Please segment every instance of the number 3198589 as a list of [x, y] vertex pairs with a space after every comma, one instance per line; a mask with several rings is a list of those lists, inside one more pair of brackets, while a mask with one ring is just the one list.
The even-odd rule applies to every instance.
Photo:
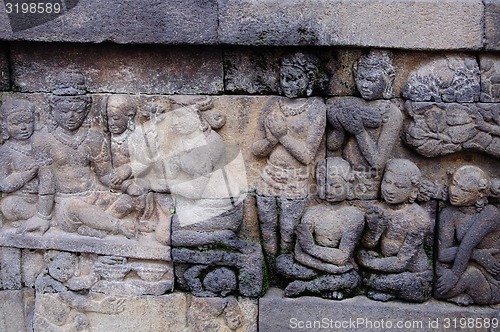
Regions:
[[20, 13], [25, 14], [51, 14], [53, 13], [58, 14], [62, 12], [62, 7], [60, 3], [40, 2], [35, 2], [27, 3], [29, 2], [17, 3], [12, 3], [6, 2], [5, 5], [6, 13], [9, 14], [13, 13], [18, 14]]

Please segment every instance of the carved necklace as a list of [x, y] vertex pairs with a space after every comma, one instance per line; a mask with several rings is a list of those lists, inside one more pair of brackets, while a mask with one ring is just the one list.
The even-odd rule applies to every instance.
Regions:
[[112, 142], [117, 144], [118, 145], [123, 145], [123, 143], [127, 141], [129, 136], [131, 132], [132, 131], [127, 128], [127, 130], [123, 133], [119, 135], [112, 135], [111, 140], [112, 138]]
[[282, 112], [285, 116], [285, 117], [294, 116], [300, 114], [309, 109], [313, 102], [312, 98], [308, 98], [308, 100], [297, 107], [292, 107], [284, 102], [282, 97], [278, 101], [279, 106]]
[[32, 155], [32, 150], [30, 145], [29, 144], [27, 149], [25, 148], [16, 147], [15, 145], [9, 144], [8, 148], [9, 147], [12, 150], [16, 151], [28, 157], [31, 157]]
[[86, 138], [88, 134], [88, 128], [83, 126], [82, 126], [74, 136], [71, 136], [62, 132], [61, 131], [59, 127], [54, 131], [50, 133], [58, 140], [58, 141], [65, 145], [70, 147], [75, 150], [77, 150]]

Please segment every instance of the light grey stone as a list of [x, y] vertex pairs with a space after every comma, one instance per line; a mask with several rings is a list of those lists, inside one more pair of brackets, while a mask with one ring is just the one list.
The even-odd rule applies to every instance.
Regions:
[[10, 290], [0, 291], [0, 330], [4, 332], [15, 332], [32, 331], [30, 322], [34, 307], [34, 291], [31, 289], [23, 289], [21, 290]]
[[1, 288], [5, 290], [17, 290], [21, 289], [21, 249], [5, 247], [0, 247], [0, 274]]
[[164, 46], [128, 46], [108, 44], [101, 45], [85, 44], [61, 44], [57, 47], [42, 47], [32, 44], [13, 44], [11, 49], [13, 84], [20, 92], [50, 92], [55, 86], [56, 76], [63, 70], [69, 67], [77, 67], [84, 76], [88, 92], [95, 92], [161, 94], [217, 94], [222, 92], [223, 86], [223, 77], [222, 54], [220, 49], [197, 46], [169, 48]]
[[497, 0], [483, 0], [485, 7], [485, 45], [487, 50], [500, 50], [500, 2]]
[[500, 309], [487, 307], [474, 307], [466, 308], [447, 303], [431, 300], [422, 304], [411, 304], [396, 302], [381, 303], [370, 300], [363, 296], [359, 296], [338, 302], [312, 297], [303, 297], [295, 299], [285, 298], [282, 291], [271, 288], [259, 302], [259, 330], [278, 332], [297, 331], [301, 325], [300, 331], [320, 331], [322, 326], [327, 330], [366, 332], [377, 330], [389, 330], [388, 324], [392, 324], [391, 328], [395, 329], [398, 322], [411, 325], [401, 326], [401, 330], [424, 331], [432, 332], [439, 331], [460, 330], [452, 325], [445, 329], [446, 323], [453, 324], [453, 318], [458, 323], [461, 318], [477, 319], [484, 323], [487, 318], [490, 322], [490, 327], [466, 328], [461, 331], [491, 331], [495, 330], [491, 324], [493, 318], [500, 319]]
[[409, 3], [405, 1], [395, 1], [387, 0], [374, 2], [369, 0], [343, 1], [318, 1], [313, 4], [297, 0], [284, 2], [280, 1], [230, 0], [219, 0], [220, 13], [219, 17], [220, 27], [219, 39], [221, 43], [241, 45], [336, 45], [418, 49], [478, 49], [482, 48], [483, 22], [483, 5], [481, 0], [420, 1]]
[[[213, 44], [217, 42], [217, 4], [215, 0], [205, 1], [193, 0], [159, 1], [154, 0], [126, 1], [113, 0], [105, 3], [98, 0], [82, 1], [72, 0], [64, 1], [67, 10], [62, 10], [60, 15], [41, 13], [29, 15], [17, 14], [13, 13], [8, 15], [6, 10], [2, 10], [0, 18], [0, 38], [6, 40], [19, 40], [57, 42], [55, 41], [98, 43], [106, 41], [133, 44], [141, 43], [156, 44], [160, 43], [169, 44]], [[61, 1], [46, 1], [52, 3]]]

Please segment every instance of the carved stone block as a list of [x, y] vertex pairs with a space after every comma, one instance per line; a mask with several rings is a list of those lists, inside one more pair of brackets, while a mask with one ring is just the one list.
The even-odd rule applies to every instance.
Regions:
[[104, 6], [100, 1], [84, 1], [72, 0], [65, 2], [65, 6], [55, 7], [53, 13], [49, 14], [37, 12], [28, 19], [20, 12], [16, 15], [15, 9], [9, 16], [4, 10], [0, 22], [0, 38], [6, 40], [22, 40], [52, 42], [61, 42], [100, 43], [104, 41], [110, 41], [121, 44], [135, 44], [139, 43], [158, 44], [215, 44], [217, 40], [217, 1], [205, 1], [201, 3], [194, 0], [182, 0], [160, 3], [149, 0], [133, 1], [135, 2], [110, 1]]
[[422, 65], [409, 74], [406, 84], [403, 89], [402, 94], [405, 99], [420, 102], [432, 101], [439, 102], [474, 102], [479, 101], [480, 91], [480, 75], [479, 66], [475, 57], [463, 55], [450, 55], [443, 58], [434, 60]]
[[57, 73], [71, 66], [77, 66], [84, 75], [86, 80], [87, 89], [92, 92], [163, 94], [220, 94], [223, 89], [223, 76], [222, 55], [220, 49], [193, 46], [185, 47], [168, 48], [159, 46], [136, 46], [132, 48], [121, 45], [111, 44], [97, 46], [92, 44], [65, 44], [56, 49], [51, 47], [41, 48], [28, 44], [14, 44], [11, 49], [13, 80], [13, 85], [23, 92], [50, 92], [55, 86]]
[[[481, 73], [481, 102], [500, 102], [500, 57], [493, 55], [483, 55], [479, 57], [480, 61]], [[500, 8], [500, 5], [497, 6]], [[499, 16], [500, 18], [500, 11]]]
[[31, 323], [35, 301], [33, 289], [25, 288], [18, 290], [4, 290], [0, 291], [0, 330], [7, 332], [24, 332], [33, 331]]
[[374, 2], [366, 0], [348, 1], [322, 1], [315, 6], [299, 1], [289, 1], [285, 3], [278, 1], [261, 2], [252, 0], [241, 0], [237, 1], [220, 1], [220, 29], [219, 38], [222, 43], [237, 45], [272, 45], [276, 46], [297, 45], [337, 45], [419, 49], [480, 49], [482, 45], [482, 30], [483, 6], [481, 0], [467, 1], [449, 1], [445, 3], [437, 1], [415, 3], [411, 6], [403, 5], [405, 2], [383, 1]]
[[404, 141], [421, 154], [427, 157], [432, 157], [454, 153], [465, 150], [485, 153], [495, 158], [500, 158], [500, 113], [496, 104], [478, 103], [459, 104], [455, 103], [418, 103], [406, 102], [405, 107], [411, 119], [404, 131]]
[[485, 44], [487, 50], [500, 50], [500, 5], [498, 1], [492, 0], [484, 0], [485, 10], [485, 35], [486, 39]]

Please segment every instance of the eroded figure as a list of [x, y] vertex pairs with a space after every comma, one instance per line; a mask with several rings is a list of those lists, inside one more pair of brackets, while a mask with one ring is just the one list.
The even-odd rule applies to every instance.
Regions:
[[293, 252], [294, 238], [294, 228], [304, 211], [308, 194], [308, 185], [309, 173], [323, 136], [326, 124], [326, 107], [322, 99], [318, 97], [311, 97], [318, 76], [319, 62], [317, 58], [309, 54], [297, 52], [283, 56], [280, 71], [280, 90], [284, 96], [271, 98], [261, 113], [252, 149], [253, 154], [259, 157], [267, 157], [267, 163], [261, 174], [262, 181], [257, 188], [257, 204], [264, 249], [272, 268], [275, 257], [280, 254]]
[[436, 265], [437, 280], [434, 294], [436, 298], [443, 299], [463, 305], [476, 304], [499, 304], [500, 297], [500, 210], [488, 202], [487, 198], [490, 188], [490, 179], [484, 171], [475, 166], [461, 166], [452, 176], [449, 192], [451, 206], [447, 207], [440, 213], [438, 229], [438, 261]]
[[381, 186], [381, 192], [385, 203], [369, 206], [366, 212], [366, 230], [361, 241], [362, 249], [358, 250], [357, 261], [364, 270], [363, 275], [363, 282], [368, 289], [368, 296], [376, 300], [385, 301], [395, 298], [413, 302], [422, 302], [428, 300], [431, 294], [432, 276], [432, 268], [430, 258], [424, 249], [432, 230], [432, 224], [428, 213], [414, 202], [418, 194], [418, 187], [421, 177], [420, 171], [416, 165], [408, 160], [402, 159], [392, 159], [387, 164]]
[[350, 165], [343, 159], [337, 157], [324, 160], [317, 165], [317, 177], [320, 198], [329, 201], [318, 205], [307, 208], [300, 224], [296, 226], [295, 234], [297, 238], [293, 255], [289, 254], [283, 254], [277, 258], [276, 267], [278, 272], [288, 278], [296, 279], [285, 288], [285, 296], [296, 296], [306, 293], [316, 294], [326, 298], [339, 299], [352, 294], [361, 281], [354, 258], [354, 252], [362, 233], [364, 225], [364, 213], [358, 208], [348, 205], [345, 201], [350, 194], [350, 187], [353, 177]]
[[352, 97], [337, 97], [329, 100], [327, 115], [329, 126], [327, 134], [327, 146], [329, 150], [341, 152], [345, 160], [349, 162], [354, 171], [355, 178], [354, 189], [354, 198], [363, 199], [377, 199], [380, 181], [385, 165], [398, 138], [403, 122], [403, 116], [398, 106], [386, 99], [390, 99], [393, 94], [393, 84], [395, 73], [395, 69], [392, 63], [392, 54], [387, 51], [374, 50], [361, 57], [355, 71], [357, 88], [362, 98]]
[[89, 236], [102, 237], [108, 234], [122, 234], [130, 238], [134, 236], [134, 223], [129, 220], [119, 220], [128, 212], [119, 210], [115, 204], [116, 198], [109, 190], [112, 167], [110, 158], [109, 141], [99, 132], [90, 127], [89, 111], [92, 97], [85, 95], [83, 75], [74, 71], [67, 71], [59, 75], [59, 86], [49, 99], [52, 120], [47, 127], [35, 134], [34, 147], [38, 164], [39, 190], [38, 212], [21, 226], [19, 232], [34, 231], [46, 232], [51, 225], [56, 226], [65, 231]]
[[259, 245], [251, 243], [238, 235], [243, 219], [242, 189], [235, 173], [244, 173], [244, 165], [237, 162], [239, 154], [231, 153], [220, 135], [212, 128], [219, 128], [226, 120], [221, 116], [207, 116], [213, 114], [211, 97], [196, 100], [177, 102], [169, 114], [177, 140], [167, 161], [167, 183], [175, 203], [175, 214], [172, 219], [172, 256], [175, 263], [178, 283], [197, 296], [226, 296], [237, 290], [242, 294], [248, 296], [257, 296], [262, 288], [262, 255]]
[[5, 141], [3, 145], [0, 145], [0, 192], [9, 194], [0, 201], [0, 210], [6, 221], [12, 222], [16, 222], [20, 220], [26, 220], [32, 217], [36, 214], [36, 206], [38, 198], [38, 181], [37, 177], [38, 169], [32, 148], [32, 137], [35, 127], [35, 110], [33, 105], [26, 101], [10, 99], [5, 99], [0, 109], [2, 136]]
[[46, 268], [36, 279], [35, 286], [37, 294], [40, 298], [36, 302], [35, 311], [33, 319], [33, 327], [35, 331], [66, 332], [80, 332], [92, 330], [86, 312], [95, 312], [105, 314], [117, 314], [123, 311], [125, 307], [125, 300], [109, 296], [103, 296], [81, 295], [81, 291], [87, 290], [98, 280], [98, 276], [92, 271], [82, 271], [82, 258], [73, 253], [53, 251], [47, 251], [44, 256]]

